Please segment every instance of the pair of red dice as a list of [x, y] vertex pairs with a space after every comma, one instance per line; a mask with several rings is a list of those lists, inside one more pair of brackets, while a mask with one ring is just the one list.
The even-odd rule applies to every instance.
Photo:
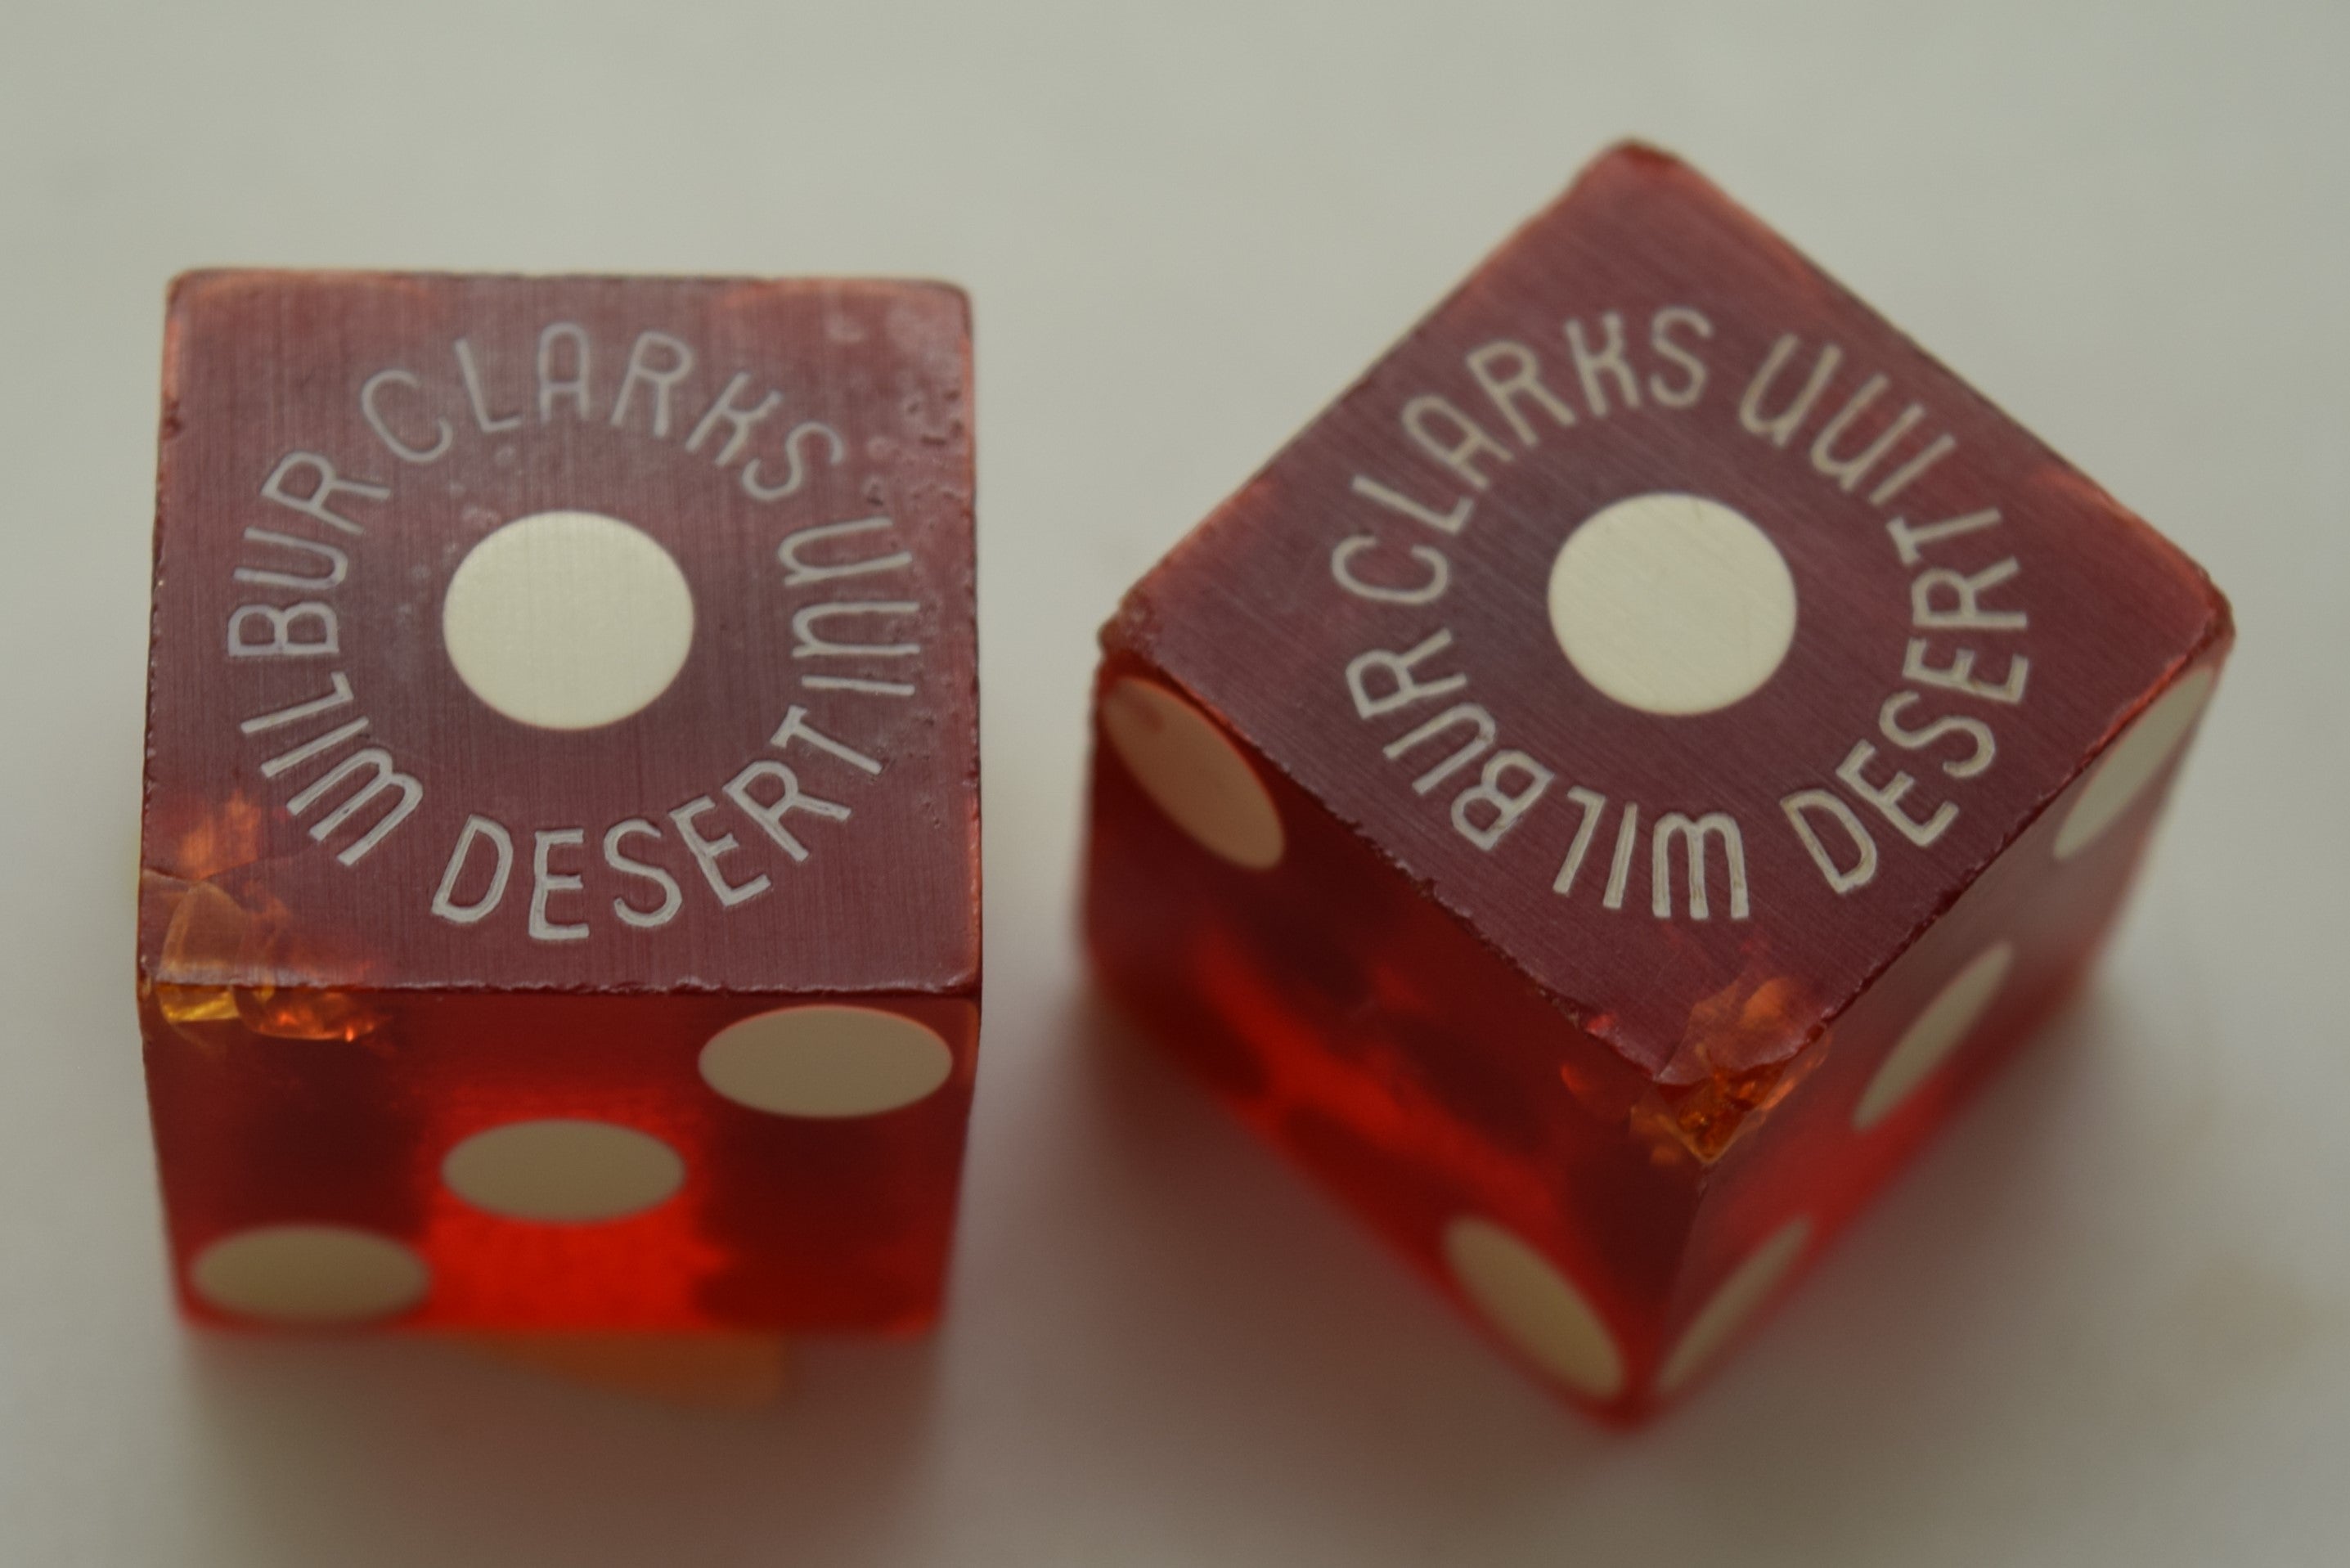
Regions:
[[[2225, 603], [2194, 566], [1679, 162], [1635, 147], [1601, 160], [1138, 586], [1104, 633], [1085, 928], [1105, 985], [1146, 1030], [1556, 1386], [1606, 1416], [1637, 1417], [1701, 1372], [2074, 983], [2113, 917], [2231, 634]], [[968, 311], [941, 286], [218, 273], [182, 280], [168, 328], [140, 923], [140, 1012], [177, 1276], [188, 1311], [208, 1322], [660, 1334], [921, 1329], [940, 1308], [979, 1029], [978, 814]]]

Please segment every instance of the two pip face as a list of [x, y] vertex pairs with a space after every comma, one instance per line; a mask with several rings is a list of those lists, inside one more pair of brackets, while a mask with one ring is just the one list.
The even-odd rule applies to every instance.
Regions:
[[[1606, 156], [1134, 589], [1102, 639], [1085, 932], [1107, 992], [1235, 1113], [1346, 1201], [1534, 1375], [1605, 1417], [1636, 1419], [1695, 1380], [2071, 989], [2115, 913], [2231, 632], [2224, 602], [2193, 565], [1679, 162], [1637, 147]], [[978, 1032], [978, 865], [968, 314], [960, 293], [932, 285], [213, 274], [182, 280], [170, 320], [140, 929], [140, 1009], [178, 1280], [190, 1313], [217, 1322], [685, 1333], [920, 1329], [939, 1311]]]

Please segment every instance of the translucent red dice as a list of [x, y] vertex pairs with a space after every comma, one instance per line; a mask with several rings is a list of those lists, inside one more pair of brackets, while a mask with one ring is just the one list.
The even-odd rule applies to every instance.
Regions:
[[1337, 1192], [1518, 1356], [1604, 1417], [1635, 1419], [1699, 1375], [2074, 985], [2115, 913], [2232, 633], [2225, 602], [2193, 564], [1679, 162], [1630, 147], [1599, 161], [1139, 584], [1102, 638], [1087, 929], [1109, 992], [1244, 1119]]
[[217, 273], [180, 280], [167, 328], [139, 949], [140, 1017], [174, 1264], [187, 1311], [227, 1323], [660, 1331], [917, 1330], [935, 1316], [949, 1250], [979, 1020], [978, 824], [968, 308], [958, 291], [926, 284]]

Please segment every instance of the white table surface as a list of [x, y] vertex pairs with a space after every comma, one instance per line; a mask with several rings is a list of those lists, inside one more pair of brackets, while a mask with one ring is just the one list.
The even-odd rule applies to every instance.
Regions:
[[[2323, 4], [1567, 5], [1006, 4], [30, 5], [0, 12], [0, 1564], [1129, 1564], [2309, 1563], [2339, 1561], [2350, 1519], [2350, 8]], [[2243, 639], [2139, 898], [2092, 998], [1907, 1178], [1742, 1360], [1675, 1418], [1631, 1439], [1593, 1431], [1500, 1364], [1345, 1220], [1091, 1009], [1071, 936], [1090, 634], [1119, 590], [1605, 141], [1633, 131], [1679, 148], [2208, 565], [2236, 602]], [[733, 1417], [640, 1405], [420, 1343], [210, 1341], [170, 1317], [130, 994], [129, 872], [134, 857], [160, 305], [169, 274], [204, 263], [947, 275], [973, 290], [979, 334], [989, 961], [986, 1043], [951, 1325], [929, 1347], [811, 1346], [787, 1404]]]

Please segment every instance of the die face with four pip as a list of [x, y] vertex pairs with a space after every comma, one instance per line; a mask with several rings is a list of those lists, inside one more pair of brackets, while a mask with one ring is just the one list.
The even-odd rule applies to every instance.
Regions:
[[1609, 1419], [1635, 1419], [1692, 1382], [2073, 988], [2113, 918], [2232, 632], [2225, 601], [2189, 560], [1681, 163], [1636, 146], [1599, 161], [1139, 584], [1102, 635], [1087, 889], [1087, 939], [1111, 995], [1247, 1122], [1345, 1199], [1498, 1341], [1560, 1390]]
[[137, 971], [151, 1106], [181, 1299], [197, 1319], [236, 1324], [650, 1331], [917, 1330], [935, 1316], [949, 1251], [979, 1022], [978, 809], [968, 309], [960, 291], [931, 284], [217, 272], [182, 278], [169, 308]]

